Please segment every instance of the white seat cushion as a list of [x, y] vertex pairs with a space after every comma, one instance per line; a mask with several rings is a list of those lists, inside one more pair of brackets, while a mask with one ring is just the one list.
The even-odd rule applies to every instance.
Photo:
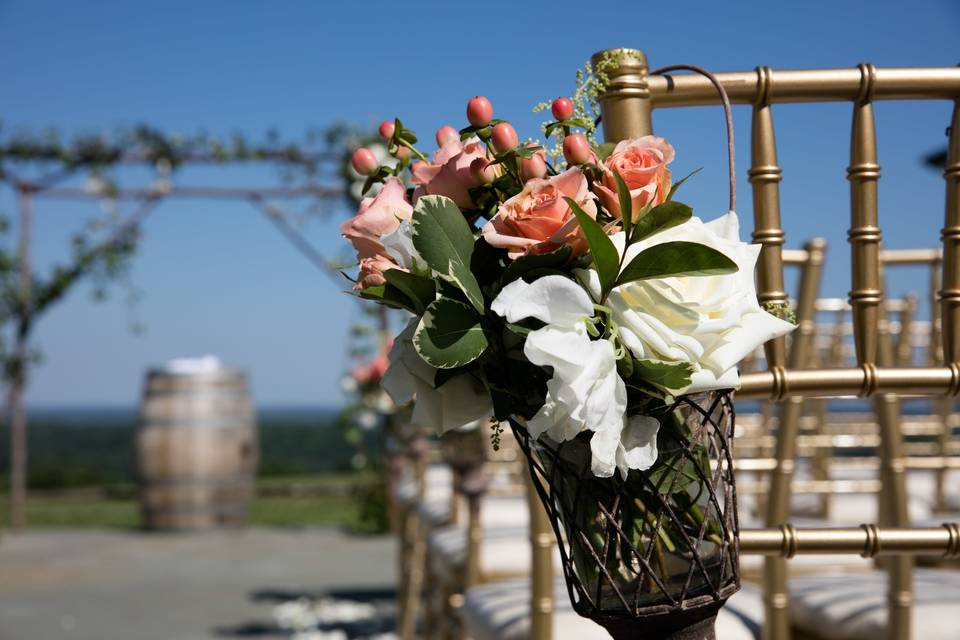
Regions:
[[[428, 466], [425, 472], [425, 500], [449, 500], [452, 490], [452, 472], [446, 464], [433, 464]], [[417, 487], [414, 478], [408, 473], [395, 485], [394, 496], [398, 503], [408, 506], [413, 504], [417, 498]]]
[[[462, 612], [468, 635], [475, 640], [526, 640], [529, 636], [530, 587], [528, 578], [518, 578], [477, 586], [467, 591]], [[732, 597], [718, 615], [716, 629], [719, 640], [756, 640], [760, 633], [763, 605], [759, 591], [751, 585], [745, 584], [742, 591]], [[558, 576], [554, 586], [555, 610], [552, 636], [556, 640], [601, 640], [610, 638], [607, 632], [594, 622], [580, 616], [573, 610], [564, 581]]]
[[[875, 640], [886, 637], [887, 617], [887, 576], [884, 572], [874, 571], [863, 575], [829, 576], [798, 576], [789, 581], [791, 615], [795, 626], [829, 640]], [[956, 640], [960, 635], [960, 571], [950, 570], [916, 569], [914, 573], [914, 604], [911, 619], [911, 637], [920, 640]]]
[[[505, 576], [529, 573], [531, 558], [531, 550], [528, 527], [499, 527], [484, 529], [482, 543], [480, 547], [480, 573], [485, 576]], [[466, 530], [458, 526], [436, 528], [428, 537], [431, 568], [439, 576], [450, 577], [464, 565], [466, 558]]]
[[[527, 571], [530, 563], [529, 524], [529, 511], [527, 501], [524, 497], [492, 497], [485, 497], [481, 503], [481, 523], [484, 541], [481, 547], [481, 571], [484, 575], [505, 576]], [[427, 538], [431, 554], [431, 566], [439, 575], [449, 575], [464, 564], [466, 555], [466, 533], [465, 523], [438, 529]], [[461, 522], [467, 518], [464, 513]]]

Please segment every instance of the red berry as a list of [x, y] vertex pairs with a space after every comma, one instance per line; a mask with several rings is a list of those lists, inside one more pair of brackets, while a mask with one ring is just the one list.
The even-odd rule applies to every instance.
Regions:
[[496, 170], [495, 166], [491, 166], [488, 160], [482, 157], [478, 157], [473, 160], [470, 165], [470, 171], [471, 175], [478, 185], [491, 184], [496, 178]]
[[453, 127], [445, 125], [439, 128], [436, 133], [435, 138], [438, 146], [441, 147], [447, 142], [455, 138], [459, 138], [459, 134]]
[[525, 182], [534, 178], [542, 178], [546, 176], [547, 172], [547, 168], [545, 160], [542, 153], [537, 153], [529, 158], [522, 159], [520, 163], [520, 171], [521, 177]]
[[362, 175], [372, 175], [376, 173], [379, 168], [379, 163], [376, 157], [370, 149], [361, 147], [352, 154], [351, 160], [353, 168]]
[[395, 129], [395, 121], [384, 120], [379, 127], [379, 135], [385, 140], [391, 139], [394, 133]]
[[559, 97], [554, 100], [551, 106], [551, 110], [553, 115], [556, 120], [566, 120], [572, 117], [574, 112], [574, 108], [570, 99], [566, 97]]
[[404, 146], [398, 146], [396, 150], [392, 155], [399, 159], [403, 159], [411, 155], [411, 151], [408, 147]]
[[471, 125], [475, 127], [483, 127], [489, 124], [493, 116], [493, 108], [490, 102], [484, 96], [475, 96], [467, 103], [467, 118]]
[[516, 147], [518, 143], [518, 137], [514, 128], [508, 122], [501, 122], [494, 126], [492, 130], [491, 141], [496, 151], [501, 153]]
[[589, 162], [592, 158], [592, 150], [588, 141], [584, 135], [579, 133], [575, 133], [565, 137], [563, 143], [563, 154], [569, 164], [581, 164]]

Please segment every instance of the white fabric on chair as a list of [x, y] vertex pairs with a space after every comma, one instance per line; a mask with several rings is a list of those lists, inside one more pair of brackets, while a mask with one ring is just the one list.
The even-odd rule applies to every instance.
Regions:
[[[528, 526], [515, 527], [497, 527], [484, 529], [482, 542], [479, 549], [481, 574], [487, 576], [500, 576], [524, 574], [530, 571], [531, 551]], [[466, 560], [466, 530], [458, 526], [449, 526], [434, 530], [428, 537], [431, 567], [438, 576], [449, 577], [463, 566]]]
[[[874, 571], [860, 575], [798, 576], [790, 579], [789, 583], [791, 616], [795, 626], [828, 640], [877, 640], [885, 637], [888, 617], [887, 600], [887, 577], [884, 572]], [[960, 570], [915, 569], [914, 574], [914, 604], [912, 614], [911, 637], [920, 640], [956, 640], [960, 635]]]
[[[485, 575], [513, 575], [529, 570], [530, 563], [529, 522], [529, 507], [526, 499], [520, 496], [510, 497], [490, 496], [481, 501], [481, 526], [483, 530], [483, 540], [480, 551], [481, 572]], [[449, 575], [462, 566], [466, 558], [465, 514], [458, 525], [438, 528], [428, 538], [432, 568], [439, 575]]]
[[[425, 501], [440, 501], [444, 499], [448, 501], [452, 490], [452, 472], [449, 466], [442, 464], [431, 464], [425, 471]], [[417, 500], [417, 484], [411, 473], [407, 473], [395, 486], [394, 495], [399, 504], [411, 505]]]
[[[526, 640], [530, 633], [530, 587], [528, 578], [518, 578], [478, 586], [467, 590], [462, 613], [468, 635], [474, 640]], [[731, 598], [718, 616], [716, 628], [718, 640], [754, 640], [759, 639], [763, 612], [762, 598], [756, 587], [745, 583], [742, 590]], [[553, 630], [553, 640], [601, 640], [610, 638], [607, 632], [593, 622], [580, 616], [573, 610], [563, 578], [557, 577], [554, 587], [555, 607]]]

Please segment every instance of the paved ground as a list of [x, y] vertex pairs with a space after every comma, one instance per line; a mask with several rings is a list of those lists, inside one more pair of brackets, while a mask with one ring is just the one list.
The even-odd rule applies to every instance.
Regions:
[[357, 600], [389, 601], [395, 578], [395, 546], [391, 537], [354, 537], [334, 529], [255, 529], [240, 531], [194, 534], [151, 534], [133, 531], [38, 531], [0, 537], [0, 640], [203, 640], [231, 638], [283, 638], [270, 613], [274, 605], [302, 594], [317, 596], [327, 594]]

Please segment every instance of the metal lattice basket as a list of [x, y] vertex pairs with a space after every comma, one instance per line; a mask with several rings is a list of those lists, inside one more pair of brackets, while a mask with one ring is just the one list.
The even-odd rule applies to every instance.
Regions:
[[521, 423], [511, 420], [512, 429], [527, 459], [533, 480], [558, 540], [565, 579], [575, 611], [601, 624], [615, 637], [660, 637], [669, 636], [679, 629], [712, 628], [713, 618], [726, 599], [740, 588], [737, 539], [738, 525], [731, 444], [735, 420], [732, 392], [721, 391], [680, 398], [654, 415], [660, 422], [657, 462], [647, 471], [631, 470], [627, 477], [597, 478], [590, 469], [589, 431], [568, 442], [556, 443], [543, 436], [535, 441]]

